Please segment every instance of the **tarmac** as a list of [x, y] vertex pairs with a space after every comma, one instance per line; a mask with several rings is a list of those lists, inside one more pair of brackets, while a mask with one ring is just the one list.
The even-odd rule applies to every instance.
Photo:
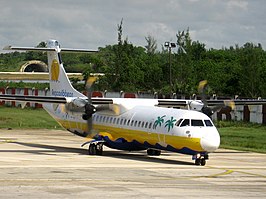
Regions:
[[139, 198], [196, 198], [266, 198], [266, 154], [220, 149], [216, 152], [211, 154], [206, 166], [195, 166], [191, 156], [166, 152], [162, 152], [162, 156], [154, 157], [147, 156], [145, 151], [135, 152], [118, 151], [105, 147], [103, 156], [89, 156], [86, 148], [81, 148], [81, 144], [87, 140], [62, 130], [14, 130], [0, 129], [0, 198], [35, 198], [58, 198]]

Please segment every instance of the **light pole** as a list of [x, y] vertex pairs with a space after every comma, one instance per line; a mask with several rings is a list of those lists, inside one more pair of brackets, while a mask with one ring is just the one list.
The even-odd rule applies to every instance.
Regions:
[[168, 48], [169, 52], [169, 80], [171, 91], [172, 89], [172, 75], [171, 60], [171, 49], [176, 47], [176, 43], [168, 42], [169, 41], [165, 42], [164, 46], [167, 48]]

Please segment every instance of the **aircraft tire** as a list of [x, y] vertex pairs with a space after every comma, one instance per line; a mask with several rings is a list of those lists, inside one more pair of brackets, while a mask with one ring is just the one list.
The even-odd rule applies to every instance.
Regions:
[[196, 159], [195, 161], [195, 165], [197, 165], [197, 166], [201, 165], [201, 159]]
[[206, 164], [206, 160], [204, 158], [200, 160], [200, 162], [201, 166], [205, 166]]
[[96, 145], [96, 155], [102, 155], [103, 151], [103, 144], [99, 143]]
[[160, 150], [148, 149], [147, 151], [147, 155], [152, 156], [158, 156], [162, 153], [161, 152]]
[[96, 145], [94, 144], [90, 144], [89, 146], [88, 153], [89, 151], [89, 155], [96, 155], [97, 150], [96, 149]]

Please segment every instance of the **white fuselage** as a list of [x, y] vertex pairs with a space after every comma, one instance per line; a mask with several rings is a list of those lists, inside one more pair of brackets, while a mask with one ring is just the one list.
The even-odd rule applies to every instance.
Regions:
[[[168, 108], [156, 107], [157, 100], [151, 99], [131, 99], [113, 98], [114, 104], [109, 105], [110, 111], [99, 111], [93, 115], [93, 129], [97, 131], [98, 135], [107, 142], [109, 147], [128, 150], [134, 150], [150, 148], [173, 151], [188, 154], [193, 154], [211, 152], [217, 149], [220, 143], [220, 137], [218, 131], [209, 118], [204, 114], [197, 111]], [[64, 105], [60, 105], [56, 108], [50, 105], [46, 105], [45, 108], [64, 128], [74, 133], [81, 133], [87, 130], [87, 123], [81, 117], [81, 113], [66, 111]]]

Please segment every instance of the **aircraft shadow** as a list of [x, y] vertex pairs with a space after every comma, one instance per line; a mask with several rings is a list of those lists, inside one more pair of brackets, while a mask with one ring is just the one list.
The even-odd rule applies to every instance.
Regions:
[[[151, 157], [153, 156], [148, 156], [147, 157], [146, 152], [132, 152], [120, 151], [116, 150], [118, 151], [103, 151], [103, 155], [101, 156], [106, 156], [114, 158], [131, 160], [145, 162], [162, 163], [166, 164], [185, 165], [194, 165], [194, 163], [190, 162], [181, 161], [175, 160], [164, 159], [159, 156]], [[11, 150], [1, 150], [0, 152], [20, 152], [27, 153], [51, 155], [57, 155], [55, 154], [51, 154], [51, 152], [62, 153], [75, 153], [79, 155], [88, 155], [88, 153], [87, 149], [77, 148], [73, 148], [67, 147], [57, 146], [42, 144], [29, 143], [19, 142], [11, 142], [13, 143], [29, 147], [38, 148], [42, 148], [38, 150], [21, 150], [17, 151]], [[163, 156], [170, 156], [170, 154], [164, 153]]]
[[[163, 159], [159, 156], [148, 156], [147, 157], [146, 152], [141, 153], [141, 152], [134, 153], [130, 152], [118, 151], [104, 151], [103, 154], [103, 156], [105, 156], [122, 159], [126, 159], [145, 162], [162, 163], [166, 164], [185, 165], [194, 165], [194, 163], [190, 162], [181, 161], [168, 159]], [[164, 156], [169, 156], [169, 154], [161, 154]]]

